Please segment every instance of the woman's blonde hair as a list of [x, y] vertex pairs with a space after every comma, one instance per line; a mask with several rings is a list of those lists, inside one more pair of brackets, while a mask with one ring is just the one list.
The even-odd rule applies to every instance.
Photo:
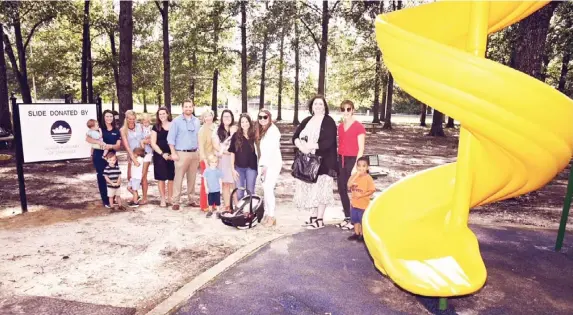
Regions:
[[125, 117], [123, 125], [121, 128], [121, 132], [127, 134], [128, 128], [128, 117], [130, 116], [134, 116], [136, 120], [135, 124], [136, 123], [137, 125], [137, 114], [132, 110], [127, 110], [125, 113]]
[[204, 119], [207, 115], [211, 115], [214, 119], [214, 114], [213, 110], [209, 109], [208, 109], [204, 111], [203, 112], [200, 117], [201, 117], [201, 122], [204, 123]]
[[142, 123], [144, 121], [147, 120], [151, 123], [151, 116], [147, 113], [143, 113], [139, 115], [139, 118]]

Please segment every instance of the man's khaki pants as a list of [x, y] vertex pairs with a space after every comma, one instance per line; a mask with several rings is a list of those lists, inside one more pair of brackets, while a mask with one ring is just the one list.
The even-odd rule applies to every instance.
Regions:
[[187, 179], [187, 183], [188, 203], [196, 203], [193, 197], [195, 190], [196, 176], [200, 160], [198, 152], [187, 152], [177, 151], [177, 155], [179, 156], [179, 160], [174, 162], [175, 166], [175, 170], [173, 198], [173, 205], [180, 205], [180, 201], [182, 186], [183, 178], [186, 174]]

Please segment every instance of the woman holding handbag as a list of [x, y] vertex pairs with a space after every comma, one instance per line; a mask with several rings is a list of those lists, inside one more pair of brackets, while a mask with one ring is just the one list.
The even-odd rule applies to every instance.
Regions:
[[[308, 105], [311, 116], [304, 119], [297, 128], [293, 136], [293, 143], [301, 153], [315, 155], [320, 158], [313, 161], [321, 160], [318, 169], [316, 182], [309, 182], [301, 180], [296, 180], [294, 201], [297, 208], [310, 210], [310, 219], [304, 223], [310, 229], [322, 228], [324, 225], [323, 218], [326, 207], [333, 199], [333, 182], [337, 172], [337, 127], [333, 118], [329, 114], [328, 104], [322, 95], [316, 95], [310, 100]], [[308, 170], [300, 170], [303, 172]]]
[[282, 155], [280, 149], [280, 142], [281, 134], [279, 128], [273, 123], [270, 111], [261, 108], [258, 115], [258, 121], [256, 125], [256, 139], [259, 170], [259, 173], [263, 188], [265, 211], [266, 215], [262, 222], [264, 226], [270, 227], [276, 224], [275, 212], [276, 204], [274, 190], [282, 168]]

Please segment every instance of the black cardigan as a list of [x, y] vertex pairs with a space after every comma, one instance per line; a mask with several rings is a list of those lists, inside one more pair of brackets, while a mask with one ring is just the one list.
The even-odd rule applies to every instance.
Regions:
[[[328, 175], [332, 177], [335, 177], [337, 173], [337, 127], [333, 118], [326, 114], [320, 126], [320, 133], [318, 141], [318, 148], [315, 153], [323, 158], [318, 172], [319, 175]], [[295, 140], [299, 138], [301, 132], [306, 126], [308, 122], [312, 117], [311, 115], [303, 120], [294, 133], [292, 140], [294, 145]]]

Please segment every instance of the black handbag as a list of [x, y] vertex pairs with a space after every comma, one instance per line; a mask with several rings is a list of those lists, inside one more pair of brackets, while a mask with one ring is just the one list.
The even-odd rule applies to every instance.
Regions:
[[323, 157], [310, 153], [306, 154], [298, 150], [297, 149], [295, 158], [293, 163], [291, 172], [292, 176], [302, 181], [309, 183], [316, 183], [318, 178], [318, 171]]

